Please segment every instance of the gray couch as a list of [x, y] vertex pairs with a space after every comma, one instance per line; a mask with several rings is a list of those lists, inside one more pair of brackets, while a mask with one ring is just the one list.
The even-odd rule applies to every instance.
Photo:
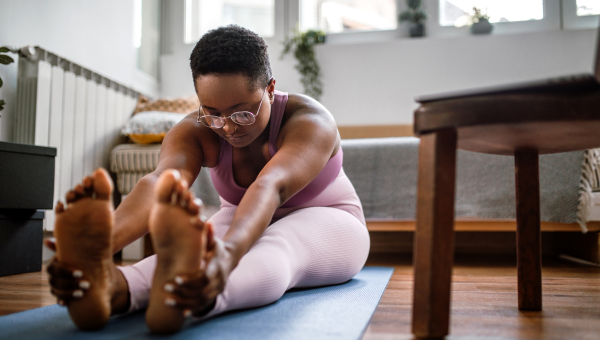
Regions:
[[[419, 139], [410, 137], [341, 140], [344, 151], [344, 170], [354, 185], [363, 205], [365, 216], [368, 221], [390, 221], [415, 220], [417, 168]], [[483, 219], [515, 219], [514, 164], [511, 157], [481, 154], [458, 150], [456, 200], [456, 216]], [[540, 156], [541, 221], [567, 223], [579, 222], [584, 229], [587, 211], [591, 193], [591, 187], [594, 183], [584, 165], [591, 162], [589, 150], [568, 153]], [[122, 195], [128, 194], [138, 180], [156, 168], [161, 145], [146, 145], [124, 144], [113, 148], [111, 155], [111, 171], [117, 174], [117, 188]], [[204, 201], [205, 205], [219, 206], [219, 198], [211, 182], [208, 169], [203, 169], [193, 186], [193, 191]]]

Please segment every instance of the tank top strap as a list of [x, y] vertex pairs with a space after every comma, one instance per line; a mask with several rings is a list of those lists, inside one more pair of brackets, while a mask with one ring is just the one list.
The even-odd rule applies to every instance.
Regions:
[[288, 99], [288, 93], [284, 92], [276, 91], [274, 93], [274, 101], [271, 107], [270, 129], [269, 140], [269, 149], [271, 156], [274, 156], [277, 151], [276, 142], [277, 144], [277, 138], [280, 128], [284, 114], [285, 109]]

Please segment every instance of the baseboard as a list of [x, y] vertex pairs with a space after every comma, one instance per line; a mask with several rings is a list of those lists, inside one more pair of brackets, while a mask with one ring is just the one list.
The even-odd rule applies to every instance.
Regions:
[[[458, 232], [474, 231], [489, 232], [505, 232], [516, 231], [516, 221], [512, 220], [456, 220], [454, 230]], [[371, 220], [367, 222], [367, 227], [369, 231], [415, 231], [415, 221], [410, 220], [404, 221], [379, 221]], [[581, 227], [576, 223], [566, 224], [568, 223], [545, 222], [541, 222], [541, 231], [564, 232], [577, 232], [581, 233]], [[587, 224], [588, 231], [600, 231], [600, 221], [589, 221]]]
[[338, 126], [338, 130], [342, 139], [369, 138], [398, 137], [405, 137], [414, 136], [413, 128], [413, 124], [400, 124], [396, 125], [373, 125], [351, 126]]
[[[552, 256], [563, 254], [572, 256], [598, 264], [600, 260], [599, 243], [600, 238], [598, 232], [590, 232], [586, 234], [571, 232], [542, 232], [542, 254]], [[516, 254], [516, 232], [494, 231], [481, 232], [463, 231], [454, 234], [454, 254], [492, 254], [503, 255]], [[370, 231], [371, 246], [370, 254], [412, 254], [414, 245], [414, 232], [408, 231]]]

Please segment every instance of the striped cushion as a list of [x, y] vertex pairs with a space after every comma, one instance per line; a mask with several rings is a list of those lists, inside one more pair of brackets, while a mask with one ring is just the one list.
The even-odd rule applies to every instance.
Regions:
[[146, 145], [128, 144], [121, 144], [112, 149], [111, 156], [111, 171], [115, 173], [130, 172], [149, 173], [155, 170], [158, 164], [160, 154], [161, 144]]
[[[160, 154], [161, 144], [156, 145], [122, 144], [115, 147], [111, 152], [111, 163], [110, 167], [111, 171], [117, 175], [117, 189], [121, 195], [128, 195], [139, 180], [156, 169]], [[205, 205], [216, 206], [220, 206], [219, 196], [212, 184], [208, 168], [202, 168], [202, 169], [196, 180], [193, 184], [191, 190], [196, 196], [201, 198]]]

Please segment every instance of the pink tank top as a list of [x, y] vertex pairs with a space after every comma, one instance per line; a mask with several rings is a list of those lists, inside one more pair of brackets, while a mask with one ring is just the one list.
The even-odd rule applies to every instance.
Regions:
[[[210, 168], [211, 178], [214, 186], [220, 196], [228, 202], [234, 205], [238, 205], [245, 193], [247, 189], [238, 185], [234, 180], [233, 171], [232, 154], [233, 146], [224, 139], [220, 137], [220, 145], [221, 149], [218, 162], [215, 168]], [[323, 169], [313, 181], [286, 202], [281, 207], [286, 208], [298, 206], [307, 202], [314, 198], [323, 191], [328, 185], [332, 183], [339, 173], [343, 162], [343, 154], [341, 146], [339, 150], [327, 163]], [[276, 144], [277, 136], [279, 131], [288, 97], [287, 93], [275, 91], [274, 103], [272, 105], [270, 121], [269, 148], [271, 156], [274, 156], [277, 151]]]

